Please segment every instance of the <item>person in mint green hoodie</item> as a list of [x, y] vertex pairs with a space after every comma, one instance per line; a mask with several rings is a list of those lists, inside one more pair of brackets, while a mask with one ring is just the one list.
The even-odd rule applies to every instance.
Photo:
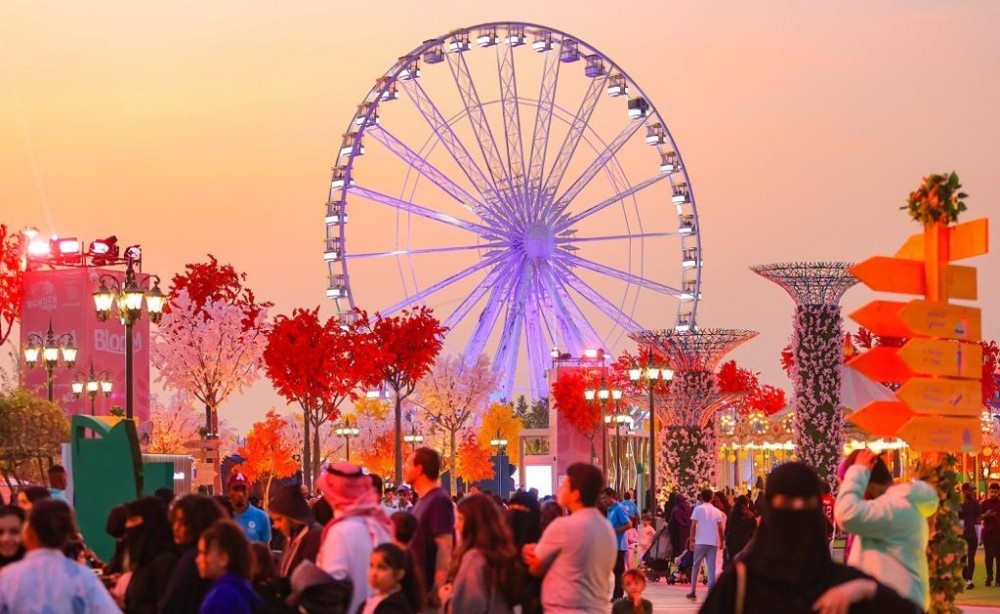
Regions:
[[846, 460], [847, 466], [834, 509], [836, 520], [843, 530], [856, 536], [847, 562], [908, 598], [924, 610], [930, 606], [928, 562], [926, 555], [929, 533], [927, 518], [934, 514], [938, 506], [939, 498], [936, 489], [926, 482], [916, 480], [911, 483], [894, 485], [891, 474], [883, 461], [868, 449], [853, 452]]

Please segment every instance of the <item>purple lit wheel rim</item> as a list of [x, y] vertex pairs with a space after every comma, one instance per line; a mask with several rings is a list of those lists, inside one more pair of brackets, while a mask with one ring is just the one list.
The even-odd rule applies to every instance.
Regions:
[[[401, 58], [375, 84], [350, 121], [333, 172], [327, 206], [325, 259], [329, 268], [327, 293], [343, 316], [357, 305], [389, 315], [411, 305], [429, 304], [452, 329], [465, 328], [467, 340], [457, 349], [473, 356], [487, 350], [501, 376], [501, 394], [510, 399], [523, 385], [536, 397], [547, 395], [546, 372], [551, 366], [550, 347], [579, 356], [586, 347], [613, 349], [626, 333], [664, 323], [634, 319], [639, 297], [657, 302], [656, 318], [673, 310], [677, 329], [693, 328], [700, 295], [701, 249], [695, 200], [682, 159], [666, 124], [647, 97], [622, 68], [583, 41], [548, 27], [518, 22], [497, 22], [460, 29], [428, 41]], [[371, 305], [371, 262], [391, 260], [398, 271], [400, 288], [388, 304]], [[392, 233], [383, 222], [384, 236], [355, 222], [377, 208], [396, 219]], [[382, 164], [365, 165], [366, 151], [405, 168], [397, 178]], [[415, 123], [430, 131], [426, 137], [402, 133]], [[447, 258], [455, 273], [439, 273], [441, 258]], [[447, 82], [450, 87], [431, 89], [434, 79]], [[432, 245], [419, 243], [439, 235], [444, 238]], [[446, 105], [447, 89], [459, 104]], [[433, 284], [418, 279], [426, 269]], [[485, 52], [497, 59], [483, 66]], [[665, 298], [675, 309], [659, 308]], [[418, 122], [404, 122], [406, 112]]]

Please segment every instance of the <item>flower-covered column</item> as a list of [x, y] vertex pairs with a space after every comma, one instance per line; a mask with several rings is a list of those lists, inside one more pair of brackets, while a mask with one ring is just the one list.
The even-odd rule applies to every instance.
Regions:
[[832, 482], [843, 448], [843, 417], [840, 400], [843, 328], [839, 301], [844, 292], [859, 281], [848, 272], [849, 263], [795, 263], [755, 266], [750, 269], [784, 288], [796, 302], [792, 339], [794, 400], [795, 414], [793, 433], [799, 459], [813, 467], [824, 480]]
[[715, 486], [717, 467], [717, 449], [713, 418], [715, 411], [722, 406], [721, 400], [727, 396], [719, 392], [714, 371], [721, 360], [728, 352], [757, 335], [755, 331], [731, 329], [707, 329], [690, 331], [639, 331], [629, 335], [642, 347], [650, 348], [673, 368], [674, 375], [662, 414], [657, 416], [663, 426], [662, 440], [656, 443], [661, 448], [663, 465], [658, 465], [659, 475], [664, 476], [664, 481], [686, 496], [693, 496], [704, 486]]

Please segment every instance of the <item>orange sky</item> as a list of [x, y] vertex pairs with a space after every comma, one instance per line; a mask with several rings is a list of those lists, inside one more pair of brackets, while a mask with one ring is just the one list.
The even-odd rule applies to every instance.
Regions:
[[[627, 70], [655, 104], [681, 149], [697, 199], [705, 264], [699, 325], [760, 330], [762, 335], [732, 355], [774, 384], [791, 388], [778, 367], [777, 354], [789, 336], [792, 304], [783, 291], [747, 270], [748, 265], [791, 260], [855, 260], [891, 252], [918, 227], [897, 209], [924, 173], [957, 170], [971, 196], [965, 219], [1000, 214], [1000, 177], [995, 150], [1000, 140], [1000, 41], [993, 30], [1000, 19], [1000, 6], [992, 2], [637, 2], [609, 10], [607, 2], [467, 2], [460, 5], [390, 1], [366, 4], [342, 2], [180, 1], [162, 5], [111, 0], [99, 3], [10, 2], [0, 5], [0, 220], [15, 228], [29, 225], [89, 240], [111, 234], [145, 247], [145, 270], [167, 277], [209, 252], [244, 269], [259, 296], [276, 302], [276, 312], [320, 304], [332, 315], [322, 257], [326, 190], [342, 132], [376, 77], [420, 42], [459, 27], [507, 18], [545, 24], [585, 39]], [[997, 251], [967, 263], [978, 266], [986, 338], [1000, 338]], [[264, 383], [222, 408], [222, 415], [244, 428], [279, 401]], [[641, 322], [652, 329], [672, 326], [674, 310], [643, 304]], [[874, 296], [858, 286], [843, 301], [849, 311]], [[374, 293], [369, 310], [384, 306]]]

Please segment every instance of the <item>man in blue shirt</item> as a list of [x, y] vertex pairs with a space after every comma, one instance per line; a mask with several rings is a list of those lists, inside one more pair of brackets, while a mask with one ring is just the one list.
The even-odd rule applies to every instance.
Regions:
[[269, 544], [271, 540], [271, 526], [269, 517], [264, 511], [249, 504], [249, 493], [248, 482], [245, 476], [239, 473], [233, 473], [228, 480], [228, 497], [234, 509], [234, 519], [241, 527], [249, 540]]
[[634, 526], [638, 527], [641, 521], [638, 507], [636, 503], [634, 502], [632, 492], [626, 489], [620, 502], [621, 505]]
[[617, 539], [617, 553], [613, 571], [614, 575], [614, 583], [612, 597], [612, 601], [616, 601], [624, 596], [622, 577], [625, 570], [625, 563], [628, 547], [626, 532], [632, 525], [626, 511], [618, 501], [616, 491], [610, 487], [606, 487], [603, 493], [602, 501], [607, 508], [607, 517], [613, 528]]

